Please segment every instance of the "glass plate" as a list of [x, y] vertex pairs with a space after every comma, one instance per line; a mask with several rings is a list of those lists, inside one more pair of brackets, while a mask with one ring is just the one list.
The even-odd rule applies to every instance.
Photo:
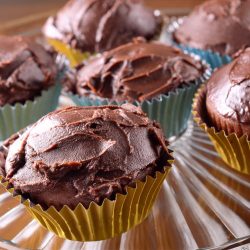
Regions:
[[[206, 134], [202, 131], [190, 120], [188, 130], [177, 140], [172, 145], [176, 161], [167, 180], [163, 184], [161, 191], [150, 215], [144, 222], [128, 232], [116, 238], [104, 241], [94, 242], [77, 242], [61, 239], [39, 225], [20, 204], [8, 194], [0, 184], [0, 249], [38, 249], [55, 250], [59, 249], [68, 250], [128, 250], [191, 250], [201, 248], [213, 250], [231, 249], [244, 250], [250, 250], [250, 177], [239, 173], [226, 166], [218, 156]], [[22, 20], [24, 24], [18, 22], [16, 26], [11, 23], [8, 34], [18, 33], [36, 35], [44, 18], [42, 14], [32, 20]], [[70, 105], [71, 103], [67, 98], [61, 97], [61, 105]]]
[[152, 250], [150, 249], [178, 250], [203, 248], [218, 249], [230, 249], [238, 247], [235, 249], [250, 250], [250, 176], [243, 175], [227, 167], [218, 156], [206, 134], [190, 121], [188, 130], [172, 146], [176, 160], [169, 176], [164, 183], [161, 191], [150, 215], [144, 222], [128, 232], [116, 238], [104, 241], [94, 242], [77, 242], [61, 239], [46, 230], [33, 220], [23, 205], [18, 204], [1, 186], [0, 191], [0, 248], [15, 249], [23, 248], [27, 249], [79, 249], [112, 250], [119, 249]]

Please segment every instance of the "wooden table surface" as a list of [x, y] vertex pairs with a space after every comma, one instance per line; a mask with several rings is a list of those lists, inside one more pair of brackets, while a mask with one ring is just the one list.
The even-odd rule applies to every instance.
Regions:
[[[0, 0], [0, 33], [5, 34], [9, 34], [22, 33], [28, 30], [32, 33], [34, 31], [45, 21], [48, 16], [52, 15], [62, 6], [63, 6], [66, 1], [67, 0], [5, 0]], [[199, 4], [204, 0], [145, 0], [145, 4], [153, 8], [165, 9], [168, 14], [173, 15], [182, 15], [188, 13], [195, 5]]]

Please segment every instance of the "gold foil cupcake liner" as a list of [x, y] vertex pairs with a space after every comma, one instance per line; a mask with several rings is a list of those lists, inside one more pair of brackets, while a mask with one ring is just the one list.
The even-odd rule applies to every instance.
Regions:
[[55, 39], [47, 38], [49, 44], [59, 53], [65, 55], [68, 60], [69, 60], [71, 67], [75, 67], [76, 66], [84, 60], [85, 60], [90, 57], [91, 54], [88, 52], [82, 52], [79, 50], [71, 48], [70, 46], [60, 41]]
[[82, 241], [93, 241], [102, 240], [114, 237], [122, 233], [127, 231], [143, 221], [149, 214], [163, 182], [167, 176], [171, 168], [171, 164], [173, 163], [173, 158], [169, 159], [163, 172], [156, 172], [155, 177], [149, 176], [146, 177], [145, 181], [137, 181], [134, 187], [127, 187], [126, 194], [117, 194], [115, 200], [105, 199], [101, 205], [92, 202], [88, 208], [85, 208], [81, 203], [73, 210], [66, 206], [65, 206], [59, 211], [52, 206], [45, 210], [38, 204], [36, 205], [29, 200], [20, 195], [15, 193], [14, 188], [9, 188], [8, 182], [2, 182], [8, 191], [23, 204], [24, 204], [30, 213], [40, 224], [60, 237], [71, 240]]
[[217, 151], [220, 156], [229, 166], [238, 171], [245, 174], [250, 174], [250, 142], [247, 137], [247, 135], [244, 135], [240, 138], [234, 133], [227, 135], [224, 130], [216, 131], [215, 127], [211, 127], [207, 125], [202, 116], [204, 112], [205, 103], [205, 85], [202, 85], [196, 94], [194, 99], [193, 106], [193, 113], [194, 119], [197, 123], [208, 135], [210, 139], [213, 143]]

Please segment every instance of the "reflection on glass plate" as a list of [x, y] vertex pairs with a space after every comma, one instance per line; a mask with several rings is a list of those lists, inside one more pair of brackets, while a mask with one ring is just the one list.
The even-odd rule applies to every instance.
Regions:
[[119, 237], [105, 241], [95, 242], [75, 242], [61, 239], [40, 226], [37, 222], [33, 220], [23, 206], [18, 204], [1, 186], [0, 190], [0, 248], [19, 249], [15, 247], [34, 249], [90, 249], [101, 250], [130, 249], [141, 250], [150, 249], [178, 250], [203, 248], [220, 249], [239, 249], [246, 250], [250, 249], [250, 176], [243, 175], [227, 167], [217, 155], [206, 134], [190, 121], [189, 128], [181, 138], [173, 143], [172, 147], [175, 151], [175, 163], [168, 178], [164, 183], [161, 191], [150, 216], [140, 225]]

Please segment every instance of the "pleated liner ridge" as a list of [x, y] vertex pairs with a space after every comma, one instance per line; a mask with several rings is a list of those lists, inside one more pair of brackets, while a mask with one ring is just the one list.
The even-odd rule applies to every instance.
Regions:
[[33, 217], [42, 225], [49, 230], [53, 232], [60, 237], [71, 240], [84, 241], [93, 241], [102, 240], [114, 237], [122, 233], [127, 231], [143, 221], [149, 214], [163, 182], [167, 176], [171, 168], [174, 159], [171, 155], [171, 159], [167, 163], [163, 173], [159, 172], [156, 172], [155, 177], [147, 176], [145, 181], [137, 181], [135, 187], [128, 187], [126, 194], [117, 194], [115, 200], [105, 199], [101, 205], [92, 202], [87, 210], [81, 203], [73, 210], [66, 206], [64, 206], [59, 212], [52, 206], [45, 211], [39, 204], [35, 205], [29, 200], [16, 193], [13, 188], [9, 188], [9, 184], [2, 179], [2, 183], [11, 194], [23, 204], [24, 204]]
[[250, 142], [247, 137], [247, 135], [244, 135], [240, 138], [234, 133], [227, 135], [224, 130], [218, 131], [213, 127], [210, 127], [207, 125], [202, 117], [202, 108], [204, 108], [205, 94], [205, 86], [203, 85], [198, 91], [194, 99], [193, 108], [193, 112], [194, 118], [198, 125], [206, 132], [207, 132], [217, 151], [220, 156], [229, 166], [238, 171], [245, 174], [250, 174]]

